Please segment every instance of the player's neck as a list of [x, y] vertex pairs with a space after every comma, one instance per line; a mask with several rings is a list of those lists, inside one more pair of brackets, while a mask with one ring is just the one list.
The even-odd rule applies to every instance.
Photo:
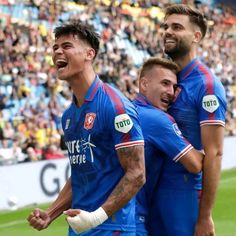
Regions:
[[175, 63], [177, 63], [180, 68], [180, 70], [183, 70], [193, 59], [197, 57], [197, 53], [194, 51], [192, 51], [187, 54], [178, 58], [176, 58], [174, 59]]
[[75, 95], [77, 102], [77, 106], [80, 107], [84, 102], [85, 97], [89, 89], [94, 81], [96, 77], [96, 75], [94, 71], [93, 70], [89, 70], [80, 74], [78, 78], [75, 80], [71, 81], [70, 85], [74, 95]]

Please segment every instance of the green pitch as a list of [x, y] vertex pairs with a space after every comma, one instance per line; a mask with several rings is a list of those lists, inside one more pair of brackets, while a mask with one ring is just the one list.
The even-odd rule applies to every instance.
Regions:
[[[236, 186], [236, 169], [233, 170], [222, 172], [222, 175], [218, 193], [214, 210], [214, 219], [216, 227], [216, 236], [236, 236]], [[27, 216], [31, 212], [32, 208], [26, 208], [21, 210], [6, 212], [0, 212], [0, 236], [63, 236], [67, 236], [67, 224], [63, 216], [50, 225], [48, 229], [39, 232], [31, 228], [28, 224], [26, 220]], [[44, 206], [39, 207], [46, 208], [45, 204]]]

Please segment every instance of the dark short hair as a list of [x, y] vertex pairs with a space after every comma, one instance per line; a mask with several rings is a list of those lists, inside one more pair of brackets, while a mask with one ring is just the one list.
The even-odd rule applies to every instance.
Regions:
[[202, 38], [204, 38], [207, 31], [207, 22], [204, 16], [199, 10], [192, 7], [188, 5], [182, 4], [173, 4], [175, 5], [171, 5], [165, 9], [165, 15], [164, 19], [173, 14], [185, 15], [189, 16], [190, 22], [191, 22], [196, 25], [200, 28], [202, 34]]
[[82, 23], [82, 22], [77, 20], [73, 20], [66, 23], [64, 23], [54, 29], [55, 38], [59, 38], [60, 36], [72, 34], [73, 36], [77, 36], [80, 39], [88, 43], [95, 51], [95, 58], [97, 55], [99, 50], [100, 38], [99, 34], [95, 32], [95, 30], [93, 26], [86, 24]]
[[140, 78], [146, 75], [146, 73], [152, 69], [152, 68], [156, 66], [160, 66], [160, 67], [168, 69], [172, 71], [173, 71], [176, 75], [179, 70], [179, 69], [178, 65], [174, 62], [168, 59], [156, 57], [151, 57], [145, 61], [140, 70], [139, 77]]

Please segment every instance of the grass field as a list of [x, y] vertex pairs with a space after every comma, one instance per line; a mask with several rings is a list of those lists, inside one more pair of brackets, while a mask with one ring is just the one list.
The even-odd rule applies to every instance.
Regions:
[[[222, 172], [222, 175], [220, 185], [218, 193], [214, 210], [214, 219], [216, 227], [216, 236], [236, 236], [236, 169], [233, 170]], [[31, 208], [26, 208], [21, 210], [6, 212], [0, 212], [0, 236], [59, 236], [63, 236], [67, 235], [67, 228], [66, 223], [64, 217], [61, 217], [53, 223], [51, 224], [49, 228], [43, 231], [39, 232], [35, 230], [28, 226], [26, 219], [28, 215], [31, 211]], [[39, 207], [46, 208], [45, 204], [44, 206]]]

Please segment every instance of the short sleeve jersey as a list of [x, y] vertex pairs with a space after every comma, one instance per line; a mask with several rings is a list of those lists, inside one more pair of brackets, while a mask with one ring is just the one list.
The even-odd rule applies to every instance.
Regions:
[[[124, 174], [124, 172], [119, 162], [116, 150], [122, 148], [144, 144], [142, 133], [137, 116], [137, 112], [131, 102], [115, 89], [104, 83], [97, 77], [87, 92], [84, 103], [81, 107], [77, 107], [75, 103], [75, 98], [71, 105], [64, 113], [62, 119], [62, 125], [64, 132], [65, 142], [67, 146], [71, 167], [72, 199], [72, 208], [76, 208], [91, 211], [95, 210], [103, 204]], [[135, 231], [135, 199], [132, 199], [128, 204], [121, 209], [101, 225], [96, 228], [100, 229], [119, 230]], [[70, 229], [70, 235], [74, 234]]]
[[[178, 75], [178, 81], [179, 87], [177, 91], [177, 96], [175, 102], [171, 106], [168, 112], [176, 121], [180, 130], [185, 138], [198, 150], [202, 150], [200, 127], [206, 125], [225, 125], [226, 99], [224, 88], [219, 78], [215, 77], [207, 66], [206, 66], [198, 59], [196, 58], [188, 64]], [[196, 181], [195, 189], [201, 189], [201, 173], [195, 177]]]
[[150, 101], [146, 100], [148, 99], [140, 94], [134, 102], [137, 108], [141, 125], [143, 132], [145, 144], [145, 154], [146, 176], [146, 182], [144, 186], [141, 190], [137, 195], [137, 205], [136, 209], [137, 211], [136, 222], [138, 231], [145, 231], [143, 225], [148, 215], [149, 208], [152, 207], [150, 204], [153, 192], [161, 174], [163, 162], [166, 158], [172, 162], [176, 165], [175, 161], [176, 162], [189, 151], [193, 148], [191, 144], [183, 137], [176, 123], [172, 117], [165, 112], [152, 105]]

